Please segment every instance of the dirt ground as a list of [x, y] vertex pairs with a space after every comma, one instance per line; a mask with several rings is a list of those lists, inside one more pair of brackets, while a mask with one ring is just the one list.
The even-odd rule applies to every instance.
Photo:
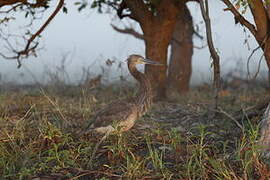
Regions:
[[135, 93], [132, 88], [106, 87], [101, 87], [89, 90], [83, 87], [68, 86], [56, 91], [50, 87], [38, 88], [14, 88], [9, 90], [5, 89], [0, 92], [0, 176], [4, 179], [127, 179], [265, 179], [270, 178], [270, 171], [265, 159], [261, 157], [256, 143], [259, 138], [259, 123], [270, 93], [266, 88], [232, 89], [225, 89], [220, 92], [220, 96], [218, 109], [214, 109], [212, 91], [208, 85], [192, 89], [190, 93], [180, 96], [171, 96], [167, 100], [156, 102], [148, 113], [137, 121], [135, 125], [130, 131], [123, 134], [114, 134], [110, 136], [102, 143], [95, 156], [93, 163], [89, 164], [89, 159], [94, 146], [99, 141], [99, 137], [92, 135], [79, 135], [85, 125], [97, 111], [112, 101], [131, 96]]

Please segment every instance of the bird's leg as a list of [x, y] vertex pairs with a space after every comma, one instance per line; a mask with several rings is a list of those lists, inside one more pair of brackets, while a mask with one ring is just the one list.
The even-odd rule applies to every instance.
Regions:
[[93, 150], [92, 154], [88, 163], [89, 167], [92, 168], [92, 164], [95, 154], [99, 147], [102, 142], [109, 136], [110, 132], [109, 130], [100, 140], [95, 146]]
[[119, 133], [118, 136], [118, 146], [120, 144], [122, 147], [123, 143], [123, 138], [122, 133]]

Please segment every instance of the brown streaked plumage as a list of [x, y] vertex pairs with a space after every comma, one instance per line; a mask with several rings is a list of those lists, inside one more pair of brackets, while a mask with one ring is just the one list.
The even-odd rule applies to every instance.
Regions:
[[148, 60], [139, 55], [130, 55], [127, 60], [128, 64], [128, 68], [132, 76], [140, 83], [140, 87], [138, 92], [135, 97], [122, 100], [114, 102], [108, 105], [103, 109], [96, 114], [91, 122], [93, 122], [88, 124], [87, 128], [87, 132], [91, 131], [95, 131], [101, 134], [111, 133], [117, 129], [117, 130], [121, 132], [126, 131], [132, 128], [138, 118], [145, 114], [150, 107], [153, 99], [153, 94], [150, 82], [146, 75], [137, 70], [136, 65], [138, 64], [142, 64], [163, 65], [156, 62]]
[[163, 65], [156, 62], [148, 60], [139, 55], [130, 55], [127, 60], [128, 64], [128, 68], [132, 76], [140, 83], [140, 87], [138, 92], [135, 97], [122, 100], [114, 102], [108, 105], [103, 109], [96, 114], [91, 122], [87, 125], [86, 133], [91, 132], [96, 132], [100, 134], [104, 134], [104, 135], [94, 148], [92, 155], [89, 161], [90, 166], [92, 165], [92, 161], [99, 146], [106, 138], [109, 135], [113, 132], [117, 131], [122, 132], [126, 131], [130, 129], [134, 126], [136, 120], [147, 112], [151, 105], [153, 97], [153, 94], [150, 82], [146, 75], [137, 70], [136, 65], [138, 64], [142, 64]]

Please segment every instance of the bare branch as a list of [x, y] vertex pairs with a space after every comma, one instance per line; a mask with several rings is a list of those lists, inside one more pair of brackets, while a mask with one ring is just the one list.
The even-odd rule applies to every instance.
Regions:
[[203, 49], [208, 46], [206, 43], [205, 45], [199, 46], [193, 45], [193, 48], [198, 49]]
[[254, 49], [253, 50], [251, 54], [249, 56], [247, 60], [247, 69], [248, 79], [250, 79], [250, 68], [249, 67], [250, 61], [254, 53], [262, 47], [260, 46], [259, 46]]
[[229, 10], [240, 23], [244, 26], [249, 29], [249, 30], [254, 36], [255, 37], [257, 36], [257, 32], [255, 26], [252, 24], [242, 16], [229, 0], [221, 0], [227, 7], [227, 8], [223, 10], [225, 11]]
[[193, 32], [196, 36], [197, 37], [202, 40], [205, 38], [197, 31], [193, 29]]
[[[7, 59], [17, 59], [19, 61], [22, 56], [28, 57], [30, 53], [35, 53], [35, 50], [38, 45], [38, 42], [34, 42], [36, 43], [32, 46], [31, 45], [36, 38], [40, 35], [49, 24], [52, 20], [58, 13], [60, 11], [64, 4], [64, 0], [59, 0], [59, 2], [55, 10], [54, 11], [40, 28], [40, 29], [27, 40], [27, 43], [25, 47], [22, 51], [14, 51], [17, 55], [12, 57], [8, 57], [2, 54], [0, 54], [0, 56], [1, 56]], [[21, 64], [21, 63], [18, 63], [18, 68], [20, 68]]]
[[216, 112], [224, 114], [226, 116], [235, 122], [235, 123], [242, 131], [243, 133], [244, 131], [243, 125], [240, 124], [235, 117], [234, 117], [225, 111], [221, 108], [218, 108], [220, 109]]
[[52, 20], [57, 14], [63, 6], [64, 4], [64, 0], [59, 0], [59, 3], [56, 8], [54, 12], [51, 14], [47, 20], [34, 35], [29, 39], [24, 51], [26, 54], [27, 56], [27, 49], [29, 49], [30, 45], [36, 37], [40, 35]]
[[143, 40], [144, 40], [144, 38], [143, 34], [141, 34], [136, 31], [132, 28], [128, 28], [126, 27], [123, 29], [119, 28], [116, 26], [112, 24], [111, 23], [112, 28], [116, 31], [120, 33], [127, 34], [131, 35], [138, 39]]
[[47, 7], [47, 5], [48, 1], [46, 0], [36, 0], [36, 2], [34, 3], [30, 3], [26, 0], [1, 0], [0, 3], [0, 8], [5, 6], [18, 4], [22, 5], [26, 5], [31, 7], [32, 8]]
[[214, 80], [215, 98], [215, 109], [217, 109], [218, 103], [218, 94], [220, 87], [220, 60], [219, 56], [216, 51], [214, 46], [212, 38], [211, 25], [209, 14], [208, 0], [200, 0], [200, 5], [201, 11], [206, 27], [207, 41], [210, 53], [212, 58], [213, 58], [214, 72]]
[[13, 5], [19, 3], [26, 4], [27, 2], [27, 0], [1, 0], [0, 3], [0, 8], [4, 6]]
[[17, 3], [19, 4], [17, 4], [13, 6], [9, 9], [4, 11], [0, 11], [0, 13], [8, 13], [15, 10], [17, 8], [23, 4]]
[[263, 54], [262, 54], [259, 60], [259, 64], [258, 65], [257, 70], [252, 78], [252, 80], [255, 80], [257, 77], [260, 71], [261, 63], [264, 56]]

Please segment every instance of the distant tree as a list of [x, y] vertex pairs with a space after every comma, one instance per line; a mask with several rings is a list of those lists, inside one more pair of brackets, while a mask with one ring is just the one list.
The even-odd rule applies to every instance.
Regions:
[[[188, 8], [185, 3], [184, 11], [179, 12], [176, 23], [172, 38], [170, 42], [171, 48], [168, 71], [167, 83], [167, 87], [168, 87], [176, 91], [180, 94], [182, 94], [189, 91], [189, 87], [190, 79], [192, 71], [192, 66], [193, 44], [193, 40], [192, 42], [194, 31], [193, 24], [193, 20]], [[144, 35], [138, 32], [132, 27], [128, 27], [120, 28], [115, 25], [112, 25], [113, 29], [120, 33], [132, 35], [134, 37], [141, 40], [144, 40]], [[201, 38], [196, 32], [195, 34]]]
[[[270, 36], [269, 38], [270, 30], [270, 1], [268, 0], [236, 0], [234, 6], [230, 0], [221, 0], [227, 7], [224, 11], [229, 11], [234, 15], [235, 23], [239, 23], [249, 30], [253, 36], [254, 36], [259, 45], [259, 47], [263, 50], [264, 56], [270, 73]], [[254, 20], [254, 23], [251, 22], [247, 20], [244, 16], [244, 14], [239, 12], [241, 8], [245, 11], [246, 9], [250, 9], [252, 15]], [[269, 83], [270, 81], [270, 75], [269, 77]]]
[[[111, 6], [113, 10], [115, 10], [120, 18], [125, 18], [127, 17], [134, 20], [139, 23], [141, 28], [143, 32], [146, 52], [146, 57], [152, 59], [161, 63], [165, 65], [167, 64], [167, 50], [173, 35], [174, 30], [179, 12], [183, 12], [184, 7], [187, 0], [94, 0], [91, 7], [97, 7], [101, 12], [103, 5]], [[153, 83], [154, 89], [158, 98], [165, 98], [166, 96], [167, 67], [165, 66], [156, 67], [146, 66], [145, 71], [148, 75]]]
[[[22, 66], [21, 65], [21, 59], [32, 55], [36, 56], [36, 51], [39, 44], [38, 40], [42, 33], [52, 20], [58, 13], [62, 8], [65, 13], [67, 10], [64, 6], [64, 0], [58, 0], [57, 3], [58, 3], [55, 9], [49, 16], [47, 19], [40, 27], [36, 32], [32, 32], [32, 25], [35, 19], [39, 19], [42, 14], [47, 10], [50, 9], [50, 4], [51, 0], [38, 0], [34, 1], [30, 0], [0, 0], [0, 39], [2, 39], [2, 44], [5, 48], [0, 51], [0, 55], [5, 59], [14, 59], [18, 61], [18, 67]], [[20, 13], [24, 14], [24, 18], [28, 20], [28, 25], [25, 26], [25, 33], [21, 35], [22, 34], [15, 34], [9, 30], [4, 31], [5, 27], [9, 27], [9, 23], [12, 21], [16, 21], [15, 14]]]

